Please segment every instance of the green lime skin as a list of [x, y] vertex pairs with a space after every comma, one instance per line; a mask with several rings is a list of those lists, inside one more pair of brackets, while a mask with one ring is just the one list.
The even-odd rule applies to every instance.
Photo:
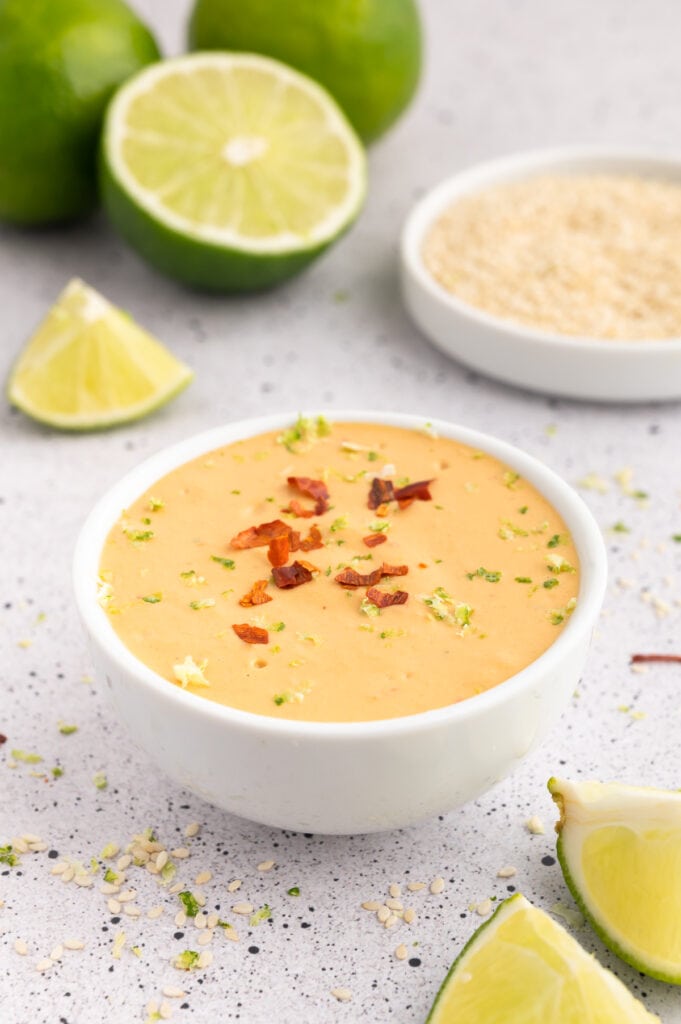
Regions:
[[384, 133], [407, 107], [417, 87], [421, 66], [422, 38], [420, 19], [415, 0], [247, 0], [196, 0], [189, 24], [189, 45], [192, 50], [219, 49], [254, 52], [278, 59], [305, 73], [325, 86], [341, 106], [363, 142], [371, 142]]
[[106, 104], [117, 86], [142, 67], [160, 58], [154, 37], [122, 0], [0, 0], [0, 220], [24, 226], [38, 226], [73, 220], [89, 213], [97, 204], [97, 147]]
[[[306, 249], [270, 254], [260, 253], [254, 254], [203, 241], [199, 242], [154, 218], [138, 205], [132, 201], [112, 171], [107, 160], [104, 141], [100, 179], [103, 202], [111, 222], [122, 236], [144, 259], [161, 272], [194, 289], [222, 293], [240, 293], [263, 290], [286, 280], [298, 273], [338, 239], [349, 228], [350, 222], [333, 238]], [[355, 217], [361, 207], [360, 201]]]

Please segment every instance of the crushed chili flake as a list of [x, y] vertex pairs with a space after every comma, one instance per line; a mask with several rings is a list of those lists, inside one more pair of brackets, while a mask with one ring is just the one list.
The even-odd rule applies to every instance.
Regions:
[[232, 628], [238, 637], [245, 642], [251, 644], [267, 644], [269, 639], [268, 631], [263, 628], [244, 623], [245, 624], [233, 624]]
[[7, 740], [7, 738], [4, 734], [0, 733], [0, 745], [4, 744]]
[[381, 567], [368, 574], [360, 574], [354, 568], [347, 567], [335, 576], [335, 581], [345, 588], [355, 588], [372, 586], [380, 581], [383, 575]]
[[328, 510], [330, 497], [328, 489], [324, 482], [306, 477], [291, 476], [286, 479], [289, 485], [296, 488], [304, 495], [314, 500], [315, 504], [314, 514], [320, 515]]
[[386, 542], [388, 538], [385, 533], [374, 533], [362, 538], [363, 542], [367, 547], [372, 548]]
[[369, 510], [376, 510], [388, 502], [394, 500], [394, 490], [392, 481], [383, 479], [375, 476], [372, 481], [369, 493], [368, 506]]
[[276, 567], [285, 565], [288, 560], [290, 551], [290, 541], [287, 535], [271, 538], [269, 543], [268, 554], [268, 559], [272, 566]]
[[239, 604], [243, 607], [251, 607], [272, 601], [272, 597], [264, 591], [269, 581], [265, 579], [256, 581], [251, 588], [251, 590], [240, 599]]
[[240, 549], [247, 549], [262, 546], [267, 546], [274, 537], [288, 536], [292, 534], [291, 528], [281, 520], [277, 520], [250, 527], [233, 537], [230, 543], [233, 548]]
[[367, 592], [366, 596], [368, 600], [379, 608], [383, 608], [395, 605], [402, 605], [406, 603], [409, 596], [407, 592], [398, 590], [390, 593], [378, 590], [376, 587], [371, 587]]
[[308, 518], [315, 515], [315, 511], [312, 509], [305, 509], [297, 499], [291, 499], [288, 506], [281, 510], [284, 512], [290, 513], [299, 518]]
[[630, 664], [652, 663], [651, 662], [681, 663], [681, 655], [669, 654], [635, 654], [631, 656]]
[[435, 481], [432, 479], [411, 483], [395, 490], [394, 496], [401, 508], [407, 508], [414, 500], [429, 501], [433, 499], [429, 489], [431, 484]]
[[319, 549], [324, 547], [324, 543], [322, 537], [319, 527], [313, 524], [310, 528], [307, 538], [302, 539], [296, 548], [291, 550], [297, 550], [298, 548], [303, 551], [310, 551]]
[[272, 577], [277, 587], [284, 589], [296, 587], [307, 582], [311, 581], [313, 577], [311, 571], [301, 562], [295, 561], [291, 566], [273, 567]]
[[406, 575], [409, 571], [408, 566], [404, 565], [397, 566], [393, 566], [383, 562], [381, 569], [382, 576], [401, 576]]

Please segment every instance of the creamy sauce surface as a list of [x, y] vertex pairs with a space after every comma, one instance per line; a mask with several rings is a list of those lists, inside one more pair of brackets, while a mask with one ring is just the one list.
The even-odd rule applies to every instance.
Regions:
[[[194, 459], [159, 480], [124, 512], [106, 539], [101, 558], [100, 601], [118, 635], [131, 652], [169, 682], [216, 702], [260, 714], [300, 720], [342, 722], [393, 718], [453, 704], [497, 685], [532, 662], [555, 641], [574, 607], [580, 581], [577, 554], [562, 519], [535, 488], [493, 457], [432, 433], [379, 425], [301, 420], [291, 429], [239, 441]], [[235, 548], [230, 541], [243, 530], [280, 519], [305, 539], [315, 525], [321, 533], [322, 548], [292, 551], [285, 565], [304, 562], [313, 578], [301, 585], [281, 590], [273, 581], [267, 546]], [[373, 510], [367, 506], [373, 478], [391, 482], [394, 490], [426, 479], [431, 500], [416, 499], [403, 508], [394, 499]], [[329, 492], [329, 510], [300, 519], [285, 509], [313, 510], [316, 502], [287, 481], [292, 475], [324, 482]], [[364, 576], [385, 564], [409, 570], [400, 576], [384, 576], [371, 593], [367, 585], [347, 590], [334, 578], [347, 567]], [[270, 601], [249, 608], [239, 603], [258, 580]], [[367, 595], [407, 593], [406, 603], [379, 608]], [[254, 626], [265, 643], [246, 643], [232, 626]], [[363, 538], [387, 537], [386, 541], [369, 548]]]

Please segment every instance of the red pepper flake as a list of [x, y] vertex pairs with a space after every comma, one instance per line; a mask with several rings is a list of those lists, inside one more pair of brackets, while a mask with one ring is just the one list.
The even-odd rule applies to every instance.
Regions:
[[287, 481], [289, 485], [296, 488], [304, 495], [311, 498], [315, 501], [315, 505], [314, 514], [320, 515], [326, 512], [329, 506], [329, 493], [326, 484], [322, 481], [304, 477], [290, 476]]
[[335, 576], [335, 581], [345, 588], [355, 588], [372, 586], [381, 580], [383, 573], [381, 567], [368, 574], [360, 574], [354, 568], [347, 567]]
[[243, 607], [251, 607], [263, 604], [272, 600], [272, 597], [264, 591], [269, 581], [265, 579], [256, 581], [249, 592], [240, 599], [239, 604]]
[[262, 628], [245, 623], [243, 624], [233, 624], [232, 628], [238, 637], [245, 642], [251, 644], [264, 644], [268, 643], [269, 638], [267, 629]]
[[315, 511], [312, 509], [305, 509], [297, 499], [291, 499], [288, 506], [281, 511], [289, 513], [299, 518], [308, 518], [315, 515]]
[[398, 590], [390, 593], [378, 590], [376, 587], [371, 587], [367, 592], [366, 596], [368, 600], [379, 608], [383, 608], [395, 605], [402, 605], [406, 603], [409, 596], [407, 592]]
[[635, 654], [631, 656], [630, 664], [652, 663], [681, 663], [681, 655], [669, 654]]
[[392, 481], [376, 477], [372, 481], [369, 494], [368, 503], [369, 510], [377, 510], [382, 505], [390, 501], [394, 500], [394, 490]]
[[7, 740], [7, 738], [4, 734], [0, 733], [0, 745], [4, 744]]
[[312, 580], [312, 573], [306, 565], [300, 562], [296, 561], [290, 566], [285, 566], [273, 568], [272, 576], [277, 587], [284, 589], [296, 587]]
[[392, 566], [384, 562], [381, 568], [382, 576], [402, 576], [407, 574], [409, 570], [407, 565]]
[[322, 538], [322, 534], [317, 525], [313, 524], [311, 527], [307, 538], [301, 540], [298, 546], [302, 551], [311, 551], [325, 547]]
[[388, 538], [385, 533], [374, 533], [363, 538], [363, 542], [367, 547], [372, 548], [386, 542]]
[[290, 546], [289, 537], [285, 535], [271, 538], [269, 543], [268, 554], [268, 558], [272, 566], [276, 567], [285, 565], [289, 558]]
[[233, 548], [240, 549], [247, 549], [262, 546], [267, 546], [273, 538], [284, 536], [290, 536], [292, 532], [290, 527], [280, 519], [250, 527], [233, 537], [230, 543]]
[[428, 501], [433, 500], [429, 488], [434, 481], [431, 479], [411, 483], [395, 490], [394, 495], [399, 504], [400, 508], [406, 508], [415, 500]]

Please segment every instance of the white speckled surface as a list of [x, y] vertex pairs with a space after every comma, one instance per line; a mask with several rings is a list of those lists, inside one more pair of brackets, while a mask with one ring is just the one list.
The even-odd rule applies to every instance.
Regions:
[[[144, 1019], [143, 1007], [167, 983], [183, 983], [187, 995], [173, 1002], [173, 1021], [210, 1022], [422, 1022], [446, 968], [481, 919], [467, 909], [471, 901], [505, 896], [508, 883], [495, 877], [500, 865], [517, 865], [513, 884], [544, 908], [570, 901], [553, 855], [552, 808], [544, 784], [553, 772], [679, 786], [680, 668], [671, 666], [632, 675], [627, 658], [634, 649], [672, 650], [679, 630], [679, 548], [669, 538], [681, 529], [678, 407], [601, 408], [554, 402], [480, 380], [438, 354], [409, 325], [398, 299], [395, 258], [398, 227], [413, 198], [450, 171], [483, 158], [532, 146], [575, 142], [630, 143], [673, 151], [681, 130], [680, 9], [675, 1], [576, 0], [424, 0], [430, 55], [420, 98], [396, 130], [371, 152], [372, 190], [367, 209], [353, 233], [303, 277], [266, 297], [226, 300], [189, 294], [151, 272], [115, 238], [101, 218], [70, 230], [29, 234], [0, 229], [1, 367], [3, 377], [26, 335], [69, 276], [80, 273], [158, 334], [198, 371], [195, 385], [159, 416], [111, 434], [66, 438], [34, 426], [2, 405], [0, 484], [2, 694], [0, 728], [10, 739], [0, 752], [0, 843], [26, 830], [40, 834], [59, 855], [84, 859], [150, 825], [173, 846], [187, 821], [203, 823], [182, 875], [189, 883], [205, 867], [215, 874], [203, 891], [225, 913], [234, 901], [225, 886], [235, 876], [245, 880], [239, 897], [272, 906], [272, 918], [234, 944], [216, 940], [214, 966], [202, 975], [180, 976], [169, 965], [170, 955], [191, 946], [190, 937], [175, 938], [173, 896], [158, 921], [125, 921], [128, 945], [139, 944], [142, 955], [110, 956], [116, 925], [99, 892], [63, 885], [49, 874], [48, 852], [25, 857], [20, 868], [0, 871], [0, 1024], [121, 1024]], [[608, 534], [613, 584], [579, 694], [549, 741], [515, 776], [474, 805], [410, 831], [363, 838], [320, 838], [276, 832], [220, 813], [162, 779], [119, 730], [97, 686], [83, 681], [91, 669], [70, 594], [69, 563], [78, 524], [101, 491], [143, 456], [176, 439], [230, 418], [315, 405], [402, 409], [457, 420], [501, 435], [543, 458], [571, 482], [594, 470], [611, 481], [608, 494], [585, 493], [604, 529], [622, 519], [630, 534]], [[387, 884], [439, 875], [447, 881], [442, 896], [413, 896], [418, 921], [386, 933], [359, 901], [387, 893]], [[670, 1024], [681, 1022], [678, 991], [644, 978], [606, 952], [587, 927], [577, 937]], [[137, 0], [170, 49], [177, 49], [187, 2]], [[39, 752], [45, 760], [36, 770], [63, 765], [64, 777], [46, 782], [31, 775], [32, 766], [6, 767], [11, 746]], [[45, 976], [34, 965], [68, 934], [85, 940], [84, 952], [70, 952]], [[646, 509], [621, 493], [611, 475], [627, 465], [652, 499]], [[154, 878], [140, 873], [138, 902], [145, 910], [159, 902]], [[523, 824], [532, 813], [544, 818], [547, 835], [530, 837]], [[640, 596], [646, 591], [670, 604], [663, 618]], [[410, 962], [398, 963], [391, 954], [399, 941], [409, 942]], [[354, 996], [348, 1005], [328, 995], [334, 986], [347, 986]], [[107, 771], [108, 789], [98, 792], [91, 779], [97, 770]], [[273, 857], [278, 865], [270, 874], [258, 874], [256, 864]], [[79, 724], [75, 735], [60, 735], [58, 719]], [[11, 948], [19, 936], [31, 951], [22, 959]], [[617, 708], [627, 705], [647, 716], [637, 719]]]

